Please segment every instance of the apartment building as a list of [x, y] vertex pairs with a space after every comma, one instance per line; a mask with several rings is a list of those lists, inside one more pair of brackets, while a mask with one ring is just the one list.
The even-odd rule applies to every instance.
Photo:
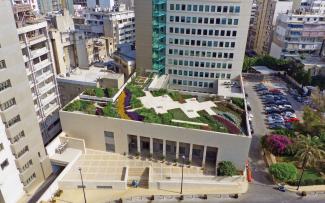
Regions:
[[[137, 71], [141, 73], [148, 71], [152, 71], [162, 74], [166, 73], [169, 77], [169, 88], [182, 90], [212, 92], [217, 92], [217, 86], [218, 80], [232, 79], [238, 77], [241, 73], [242, 66], [245, 50], [252, 1], [215, 1], [207, 0], [201, 1], [161, 0], [151, 1], [135, 1], [136, 25], [136, 31]], [[152, 13], [147, 11], [152, 9]]]
[[323, 14], [311, 13], [307, 13], [295, 12], [297, 13], [280, 14], [278, 18], [277, 24], [273, 38], [272, 44], [271, 46], [270, 55], [276, 58], [282, 58], [293, 57], [302, 59], [312, 55], [319, 55], [323, 42], [325, 34], [325, 17]]
[[58, 112], [60, 108], [60, 103], [56, 79], [55, 78], [55, 68], [52, 54], [52, 50], [48, 33], [47, 22], [33, 13], [29, 4], [15, 4], [13, 8], [17, 29], [20, 47], [25, 65], [25, 69], [29, 82], [30, 88], [32, 93], [35, 110], [39, 124], [41, 128], [44, 144], [46, 144], [59, 133], [61, 129]]
[[119, 7], [118, 11], [112, 12], [105, 16], [104, 21], [104, 34], [106, 38], [112, 39], [113, 44], [111, 45], [114, 49], [110, 50], [110, 55], [117, 50], [117, 46], [120, 44], [131, 43], [135, 43], [135, 14], [133, 10], [125, 10], [124, 5]]
[[112, 10], [114, 6], [115, 2], [115, 0], [87, 0], [87, 7], [90, 8], [100, 7], [103, 8], [109, 8], [107, 9]]
[[308, 12], [321, 14], [325, 14], [325, 1], [321, 0], [301, 0], [300, 7], [301, 10]]
[[39, 5], [37, 0], [11, 0], [12, 4], [27, 4], [31, 5], [31, 7], [35, 12], [39, 12]]
[[[34, 105], [29, 82], [26, 74], [24, 61], [21, 49], [21, 43], [19, 42], [16, 24], [10, 1], [0, 0], [0, 45], [0, 114], [4, 129], [2, 123], [0, 126], [1, 141], [0, 146], [0, 175], [1, 183], [0, 187], [1, 191], [0, 202], [16, 202], [22, 193], [22, 189], [27, 193], [31, 193], [51, 174], [51, 164], [45, 152], [40, 129]], [[15, 5], [14, 10], [23, 9], [25, 5]], [[16, 189], [7, 192], [14, 187]], [[18, 182], [17, 178], [21, 179]]]
[[256, 53], [261, 55], [269, 53], [273, 35], [273, 30], [276, 22], [277, 16], [281, 13], [285, 13], [292, 10], [293, 4], [293, 0], [286, 0], [282, 1], [276, 0], [256, 0], [256, 7], [254, 7], [256, 10], [254, 19], [250, 27], [248, 38], [248, 50], [254, 50]]

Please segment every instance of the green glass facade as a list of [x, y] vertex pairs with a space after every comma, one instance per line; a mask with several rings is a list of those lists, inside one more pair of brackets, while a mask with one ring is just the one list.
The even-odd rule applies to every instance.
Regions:
[[152, 16], [152, 27], [153, 31], [152, 38], [152, 61], [153, 69], [154, 71], [159, 73], [160, 74], [164, 74], [165, 72], [165, 65], [166, 43], [166, 18], [167, 0], [152, 0], [153, 7]]

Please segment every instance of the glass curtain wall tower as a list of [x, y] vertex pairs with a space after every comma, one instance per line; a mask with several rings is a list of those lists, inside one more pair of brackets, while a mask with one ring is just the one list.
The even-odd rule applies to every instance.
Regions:
[[160, 74], [164, 74], [165, 72], [165, 63], [166, 41], [166, 16], [167, 0], [152, 0], [152, 9], [153, 7], [152, 14], [152, 32], [153, 30], [152, 39], [152, 66], [154, 71]]

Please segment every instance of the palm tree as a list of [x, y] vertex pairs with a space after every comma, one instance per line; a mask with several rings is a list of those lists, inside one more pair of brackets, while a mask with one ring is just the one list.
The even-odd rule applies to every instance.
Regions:
[[295, 142], [296, 147], [297, 151], [295, 155], [295, 156], [299, 161], [302, 165], [302, 172], [298, 185], [297, 190], [300, 190], [299, 189], [304, 172], [306, 167], [311, 167], [316, 166], [317, 162], [325, 157], [325, 152], [323, 149], [324, 145], [320, 141], [317, 136], [311, 137], [310, 135], [306, 136], [300, 135]]

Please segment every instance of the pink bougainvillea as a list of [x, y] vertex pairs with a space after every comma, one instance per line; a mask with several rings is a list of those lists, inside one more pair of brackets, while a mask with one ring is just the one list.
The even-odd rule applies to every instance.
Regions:
[[273, 135], [268, 135], [266, 139], [266, 143], [269, 150], [274, 154], [279, 155], [283, 155], [286, 151], [287, 147], [291, 144], [292, 144], [292, 142], [289, 137], [280, 135], [272, 134]]

